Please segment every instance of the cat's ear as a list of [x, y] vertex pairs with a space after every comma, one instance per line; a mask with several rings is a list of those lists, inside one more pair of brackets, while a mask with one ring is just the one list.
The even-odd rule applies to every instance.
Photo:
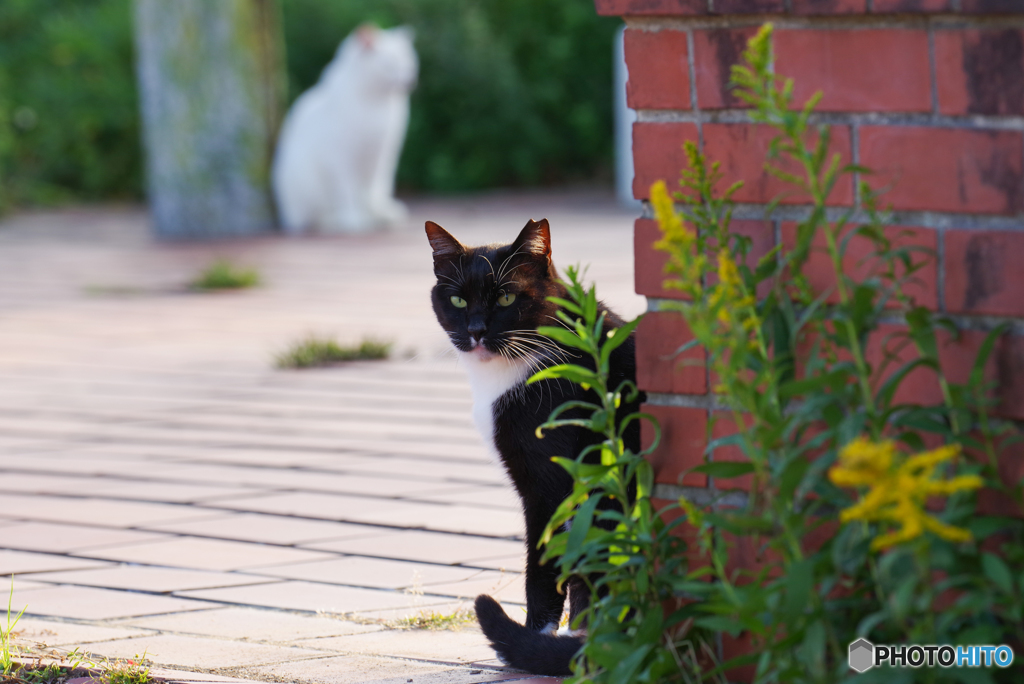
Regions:
[[374, 48], [378, 35], [380, 29], [375, 25], [371, 23], [364, 23], [357, 28], [356, 33], [358, 39], [361, 45], [364, 50], [369, 50]]
[[551, 257], [551, 248], [549, 224], [547, 219], [542, 219], [538, 222], [531, 219], [527, 223], [513, 243], [513, 253], [524, 253], [547, 261], [550, 265]]
[[455, 238], [438, 224], [428, 220], [425, 223], [425, 229], [428, 239], [433, 250], [433, 257], [435, 262], [452, 258], [464, 254], [465, 250], [464, 246]]

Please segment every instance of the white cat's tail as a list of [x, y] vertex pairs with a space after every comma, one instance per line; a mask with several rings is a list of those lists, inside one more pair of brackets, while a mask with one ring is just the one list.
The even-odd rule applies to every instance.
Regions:
[[479, 595], [474, 603], [478, 620], [484, 633], [500, 659], [510, 666], [540, 675], [566, 676], [571, 674], [570, 663], [583, 644], [582, 637], [558, 636], [532, 630], [510, 619], [496, 600], [486, 595]]

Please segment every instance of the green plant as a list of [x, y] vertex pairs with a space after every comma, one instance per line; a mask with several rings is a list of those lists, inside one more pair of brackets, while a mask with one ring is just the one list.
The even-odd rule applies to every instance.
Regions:
[[4, 677], [9, 677], [17, 668], [16, 656], [17, 650], [13, 643], [14, 629], [26, 610], [27, 606], [20, 611], [12, 620], [12, 609], [14, 585], [14, 578], [12, 574], [6, 617], [5, 626], [0, 628], [0, 666]]
[[105, 660], [100, 666], [101, 678], [104, 684], [148, 684], [154, 681], [147, 663], [145, 654], [140, 655], [136, 654], [134, 658], [128, 659]]
[[[709, 652], [708, 643], [697, 633], [686, 634], [672, 608], [685, 576], [685, 546], [676, 529], [685, 519], [666, 520], [666, 510], [656, 511], [652, 502], [654, 479], [651, 464], [643, 457], [658, 444], [636, 453], [625, 447], [624, 433], [634, 421], [655, 419], [646, 414], [620, 415], [622, 403], [637, 400], [637, 387], [628, 380], [613, 388], [608, 385], [611, 351], [622, 345], [640, 322], [640, 317], [614, 330], [606, 330], [605, 314], [599, 314], [595, 288], [585, 289], [576, 268], [566, 269], [569, 300], [551, 298], [563, 308], [557, 314], [566, 327], [544, 326], [537, 331], [581, 352], [589, 365], [561, 364], [541, 370], [529, 379], [530, 383], [549, 378], [568, 379], [593, 392], [593, 401], [568, 402], [558, 407], [536, 433], [567, 425], [583, 426], [603, 435], [603, 441], [584, 450], [575, 459], [553, 458], [573, 476], [574, 490], [554, 514], [540, 543], [546, 544], [544, 560], [557, 559], [563, 584], [572, 574], [582, 577], [591, 589], [591, 604], [572, 627], [586, 626], [587, 638], [577, 662], [577, 672], [604, 672], [610, 682], [644, 681], [659, 682], [676, 675], [690, 681], [699, 681], [699, 660]], [[571, 520], [569, 531], [559, 531]]]
[[[560, 555], [561, 576], [602, 570], [609, 596], [594, 589], [587, 640], [576, 666], [574, 682], [707, 681], [744, 666], [753, 681], [834, 683], [854, 679], [846, 661], [847, 645], [861, 636], [880, 644], [935, 644], [1024, 643], [1024, 577], [1010, 569], [1024, 566], [1024, 520], [985, 514], [976, 495], [981, 485], [1022, 507], [1022, 483], [1001, 480], [997, 453], [1013, 428], [990, 417], [991, 397], [983, 371], [1002, 328], [988, 334], [965, 383], [952, 382], [943, 371], [937, 331], [950, 332], [950, 324], [909, 298], [907, 286], [932, 255], [900, 245], [877, 208], [879, 196], [859, 182], [862, 207], [832, 217], [825, 204], [839, 179], [871, 173], [829, 153], [830, 130], [811, 119], [819, 94], [799, 109], [792, 105], [792, 83], [774, 73], [770, 24], [751, 40], [742, 65], [732, 71], [738, 95], [751, 105], [751, 118], [777, 129], [766, 169], [801, 192], [810, 206], [797, 225], [794, 241], [754, 260], [750, 239], [729, 230], [736, 184], [718, 195], [719, 169], [688, 143], [680, 191], [671, 196], [663, 182], [652, 187], [651, 202], [664, 236], [657, 246], [669, 253], [667, 286], [682, 290], [686, 299], [662, 307], [682, 313], [695, 339], [691, 345], [703, 348], [721, 409], [711, 419], [732, 423], [731, 434], [708, 442], [706, 463], [695, 469], [716, 481], [748, 478], [745, 504], [680, 499], [684, 531], [695, 543], [686, 562], [680, 548], [645, 546], [658, 537], [657, 518], [678, 521], [676, 507], [613, 518], [615, 533], [590, 526], [593, 498], [621, 494], [618, 478], [636, 477], [638, 504], [649, 487], [649, 474], [609, 441], [601, 466], [563, 460], [577, 487], [552, 521], [550, 531], [574, 515], [571, 532], [552, 535], [548, 555]], [[976, 673], [925, 667], [864, 675], [855, 681], [1014, 681], [1011, 671]], [[749, 652], [716, 665], [713, 657], [676, 658], [684, 639], [703, 644], [724, 637], [748, 640]], [[574, 333], [578, 346], [601, 331], [578, 306], [566, 320], [576, 329], [551, 335], [566, 344]], [[810, 257], [820, 251], [832, 268], [832, 285], [815, 292], [805, 272]], [[933, 379], [940, 400], [926, 405], [901, 390], [909, 377]], [[661, 594], [642, 594], [660, 582], [683, 605], [661, 598], [674, 611], [667, 619], [650, 607]], [[871, 247], [855, 278], [845, 267], [854, 243]], [[589, 423], [612, 438], [607, 405], [593, 407]], [[598, 387], [593, 371], [558, 370], [564, 377]], [[738, 449], [745, 460], [718, 459], [722, 448]], [[671, 562], [676, 570], [666, 579], [659, 574]], [[883, 354], [868, 354], [872, 345], [881, 345]]]
[[379, 360], [388, 358], [393, 343], [369, 338], [362, 340], [357, 346], [341, 346], [335, 339], [310, 335], [276, 356], [275, 363], [278, 368], [306, 368], [328, 366], [336, 363], [360, 360]]
[[233, 289], [244, 289], [257, 286], [262, 281], [259, 273], [254, 269], [241, 268], [225, 259], [218, 259], [205, 269], [201, 273], [190, 285], [192, 289], [202, 291]]
[[387, 627], [394, 629], [418, 629], [434, 631], [441, 630], [450, 630], [457, 631], [468, 625], [474, 624], [476, 620], [475, 614], [470, 611], [460, 609], [449, 613], [442, 613], [424, 610], [417, 614], [404, 617], [385, 623]]

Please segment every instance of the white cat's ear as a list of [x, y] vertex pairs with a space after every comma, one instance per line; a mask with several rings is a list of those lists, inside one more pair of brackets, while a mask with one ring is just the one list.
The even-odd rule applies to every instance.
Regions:
[[551, 254], [550, 229], [546, 218], [536, 222], [531, 219], [526, 224], [513, 244], [516, 246], [513, 252], [527, 253], [536, 257], [545, 258], [550, 262]]
[[380, 29], [376, 26], [370, 23], [366, 23], [359, 26], [356, 31], [357, 38], [361, 46], [365, 49], [373, 49], [376, 43]]
[[460, 255], [465, 253], [465, 248], [460, 242], [438, 224], [428, 220], [425, 223], [425, 229], [428, 239], [433, 250], [433, 254], [434, 260], [445, 259]]

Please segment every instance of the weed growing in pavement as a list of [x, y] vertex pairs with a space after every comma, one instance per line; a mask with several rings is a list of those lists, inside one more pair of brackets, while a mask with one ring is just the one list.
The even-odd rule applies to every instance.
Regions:
[[6, 613], [5, 625], [0, 627], [0, 665], [4, 678], [10, 677], [19, 664], [15, 661], [16, 653], [16, 648], [13, 644], [14, 629], [28, 607], [23, 608], [12, 620], [12, 611], [14, 584], [14, 577], [12, 573], [8, 603]]
[[457, 631], [470, 624], [475, 624], [476, 620], [475, 613], [462, 609], [448, 613], [441, 613], [424, 610], [417, 614], [385, 622], [386, 627], [395, 629], [450, 630]]
[[153, 680], [145, 653], [130, 659], [105, 660], [100, 666], [102, 681], [106, 684], [149, 684]]
[[394, 343], [370, 338], [363, 339], [357, 346], [342, 346], [332, 338], [309, 335], [275, 357], [275, 365], [282, 369], [295, 369], [330, 366], [337, 363], [361, 360], [378, 360], [387, 359]]
[[199, 291], [208, 291], [251, 288], [261, 284], [260, 274], [254, 269], [243, 268], [235, 265], [226, 259], [218, 259], [205, 269], [199, 275], [190, 285], [191, 289]]

